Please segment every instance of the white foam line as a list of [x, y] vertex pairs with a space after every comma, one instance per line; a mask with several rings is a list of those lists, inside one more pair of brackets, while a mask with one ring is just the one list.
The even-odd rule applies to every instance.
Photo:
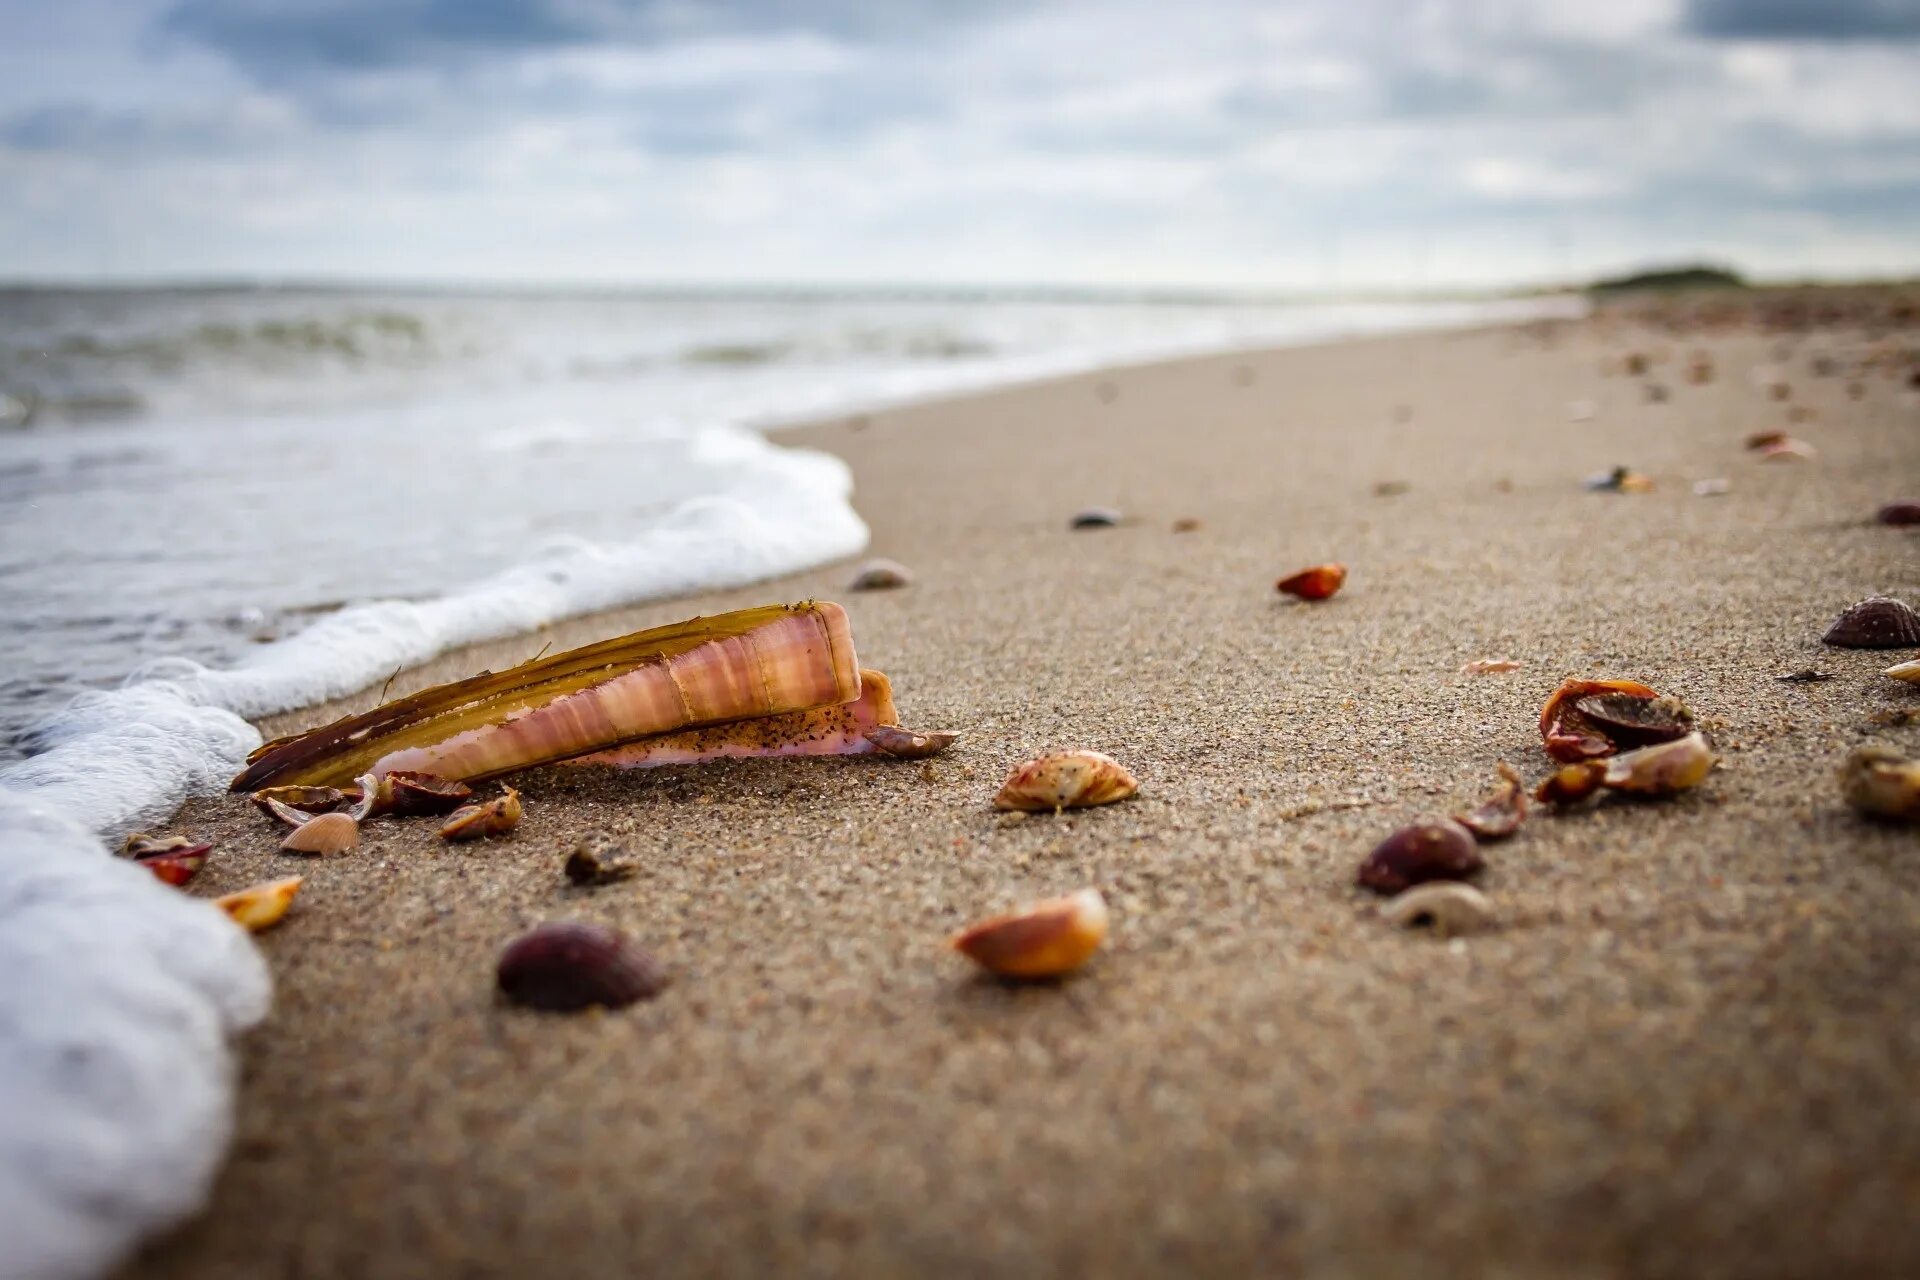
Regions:
[[463, 644], [523, 633], [559, 619], [648, 598], [746, 584], [856, 553], [867, 544], [867, 530], [850, 505], [851, 473], [831, 456], [773, 446], [754, 433], [718, 428], [699, 437], [703, 460], [727, 464], [738, 476], [727, 492], [690, 501], [628, 543], [610, 548], [574, 541], [551, 545], [527, 562], [435, 600], [377, 602], [344, 610], [221, 671], [178, 659], [152, 665], [118, 690], [83, 694], [35, 732], [44, 752], [0, 770], [0, 1106], [0, 1280], [55, 1280], [96, 1275], [114, 1265], [141, 1238], [202, 1206], [228, 1140], [233, 1100], [231, 1037], [266, 1015], [269, 979], [257, 952], [219, 910], [162, 884], [104, 847], [138, 824], [164, 820], [188, 794], [221, 790], [260, 739], [248, 719], [345, 695]]

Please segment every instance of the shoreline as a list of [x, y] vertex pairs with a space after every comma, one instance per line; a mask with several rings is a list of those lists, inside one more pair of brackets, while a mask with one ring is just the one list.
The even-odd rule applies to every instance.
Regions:
[[[295, 915], [260, 941], [281, 992], [273, 1018], [244, 1042], [239, 1137], [208, 1214], [147, 1250], [125, 1276], [525, 1270], [855, 1269], [1290, 1267], [1313, 1274], [1549, 1267], [1563, 1273], [1913, 1265], [1920, 1122], [1907, 1089], [1920, 1048], [1898, 1014], [1920, 994], [1920, 871], [1909, 833], [1864, 827], [1840, 809], [1830, 768], [1872, 711], [1913, 701], [1874, 677], [1881, 655], [1821, 650], [1824, 619], [1861, 594], [1916, 594], [1912, 535], [1858, 523], [1920, 464], [1906, 392], [1877, 382], [1857, 404], [1795, 357], [1794, 387], [1822, 456], [1804, 467], [1755, 465], [1738, 440], [1779, 413], [1746, 378], [1773, 345], [1747, 333], [1709, 339], [1721, 377], [1654, 404], [1600, 361], [1659, 339], [1607, 322], [1389, 337], [1155, 362], [873, 412], [778, 434], [847, 459], [872, 545], [918, 575], [904, 592], [846, 595], [844, 563], [748, 588], [614, 610], [445, 656], [397, 678], [389, 694], [692, 613], [813, 595], [848, 604], [864, 662], [889, 672], [907, 724], [966, 733], [928, 769], [859, 761], [749, 762], [633, 773], [549, 770], [528, 777], [523, 831], [482, 849], [445, 850], [417, 827], [373, 825], [355, 855], [315, 867]], [[1503, 929], [1453, 945], [1387, 931], [1348, 880], [1360, 855], [1401, 820], [1474, 799], [1501, 758], [1541, 772], [1533, 718], [1545, 689], [1569, 674], [1633, 675], [1688, 698], [1727, 746], [1727, 763], [1698, 798], [1534, 822], [1489, 858]], [[619, 925], [655, 948], [677, 977], [660, 1001], [605, 1018], [533, 1018], [492, 1004], [491, 955], [519, 927], [568, 915]], [[938, 946], [948, 929], [1013, 900], [1092, 882], [1110, 891], [1115, 939], [1083, 976], [1059, 988], [1013, 990], [974, 980]], [[1062, 745], [1106, 749], [1142, 777], [1137, 801], [1063, 819], [1006, 820], [984, 807], [1008, 763]], [[229, 797], [191, 800], [179, 820], [218, 844], [198, 893], [288, 873], [257, 814]], [[558, 859], [594, 830], [628, 840], [646, 865], [638, 881], [585, 894], [560, 887]], [[1272, 578], [1322, 559], [1346, 560], [1354, 579], [1325, 607], [1279, 604]], [[1653, 495], [1583, 494], [1579, 477], [1624, 462], [1655, 475]], [[276, 734], [371, 704], [375, 691], [263, 722]], [[1099, 503], [1131, 514], [1121, 528], [1069, 534], [1066, 515]], [[1461, 662], [1497, 655], [1527, 663], [1513, 676], [1462, 677]], [[1841, 678], [1803, 689], [1772, 678], [1816, 661]], [[1726, 498], [1693, 498], [1689, 479], [1732, 477]]]

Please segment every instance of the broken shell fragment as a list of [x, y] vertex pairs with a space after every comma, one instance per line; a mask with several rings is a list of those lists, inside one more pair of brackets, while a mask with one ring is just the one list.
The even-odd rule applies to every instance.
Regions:
[[178, 887], [187, 883], [202, 869], [212, 848], [211, 843], [197, 842], [183, 835], [155, 836], [136, 832], [127, 838], [124, 848], [125, 854], [165, 883]]
[[451, 841], [465, 841], [510, 833], [520, 823], [523, 810], [519, 794], [513, 787], [503, 787], [503, 794], [491, 800], [457, 810], [439, 830], [439, 837]]
[[1605, 726], [1595, 723], [1581, 710], [1580, 703], [1586, 699], [1615, 694], [1650, 700], [1660, 697], [1657, 691], [1637, 681], [1567, 679], [1551, 696], [1542, 709], [1539, 725], [1546, 750], [1554, 759], [1567, 762], [1604, 757], [1618, 750], [1619, 744], [1609, 736]]
[[417, 771], [393, 770], [380, 779], [379, 785], [383, 808], [377, 811], [400, 816], [421, 816], [448, 813], [471, 801], [473, 794], [472, 788], [464, 783]]
[[1848, 607], [1832, 623], [1822, 637], [1823, 642], [1836, 647], [1859, 648], [1903, 648], [1920, 646], [1920, 614], [1902, 601], [1889, 597], [1872, 597]]
[[1707, 777], [1717, 760], [1702, 734], [1694, 731], [1679, 739], [1645, 747], [1613, 757], [1605, 763], [1600, 784], [1612, 790], [1649, 797], [1667, 797], [1695, 787]]
[[1774, 677], [1778, 682], [1798, 684], [1822, 683], [1835, 679], [1834, 673], [1811, 668], [1807, 668], [1795, 672]]
[[586, 923], [560, 922], [541, 925], [513, 941], [501, 952], [495, 972], [498, 989], [513, 1002], [544, 1011], [571, 1012], [595, 1006], [616, 1009], [659, 995], [670, 983], [665, 969], [650, 954], [611, 929]]
[[1554, 772], [1535, 789], [1534, 798], [1540, 802], [1561, 806], [1577, 803], [1595, 794], [1600, 788], [1606, 773], [1605, 761], [1590, 760], [1566, 764]]
[[336, 811], [359, 800], [359, 794], [344, 789], [326, 786], [284, 785], [266, 788], [253, 792], [249, 798], [264, 811], [287, 822], [282, 810], [292, 810], [307, 816]]
[[621, 846], [602, 838], [588, 837], [581, 840], [566, 860], [563, 869], [568, 880], [575, 885], [585, 886], [609, 884], [629, 879], [638, 872], [638, 865]]
[[1472, 833], [1458, 822], [1446, 818], [1418, 822], [1397, 830], [1376, 846], [1358, 868], [1357, 884], [1383, 894], [1396, 894], [1414, 885], [1436, 880], [1458, 880], [1470, 877], [1485, 866]]
[[1101, 805], [1126, 799], [1137, 793], [1138, 782], [1117, 760], [1097, 751], [1075, 750], [1046, 754], [1019, 765], [1009, 775], [993, 801], [996, 809], [1047, 812]]
[[867, 730], [864, 735], [882, 754], [903, 759], [920, 759], [930, 757], [943, 751], [957, 740], [958, 734], [950, 732], [920, 733], [889, 725], [880, 725]]
[[1879, 508], [1876, 514], [1877, 523], [1892, 526], [1905, 526], [1920, 525], [1920, 500], [1907, 499], [1888, 503]]
[[1817, 456], [1818, 451], [1811, 444], [1790, 436], [1759, 448], [1758, 455], [1762, 461], [1794, 461], [1807, 460]]
[[950, 938], [950, 945], [989, 972], [1002, 977], [1032, 979], [1059, 977], [1082, 967], [1105, 940], [1109, 927], [1109, 910], [1098, 889], [1087, 888], [1065, 896], [1036, 902], [1009, 913], [977, 923]]
[[1692, 731], [1693, 718], [1689, 709], [1677, 698], [1662, 696], [1649, 699], [1617, 692], [1600, 694], [1578, 699], [1574, 707], [1595, 728], [1617, 746], [1632, 747], [1670, 741], [1683, 737]]
[[260, 932], [278, 923], [287, 913], [304, 880], [303, 876], [294, 876], [260, 884], [214, 899], [214, 904], [251, 932]]
[[1501, 783], [1472, 810], [1454, 815], [1454, 820], [1467, 829], [1481, 842], [1492, 842], [1510, 837], [1518, 830], [1526, 815], [1526, 803], [1520, 776], [1513, 768], [1503, 762], [1496, 766]]
[[324, 856], [342, 853], [357, 846], [359, 839], [358, 824], [351, 815], [343, 813], [328, 813], [311, 817], [287, 835], [280, 846], [282, 852]]
[[1525, 664], [1517, 660], [1509, 659], [1483, 659], [1466, 662], [1460, 669], [1462, 674], [1503, 674], [1518, 670]]
[[1894, 679], [1910, 683], [1920, 683], [1920, 660], [1914, 660], [1894, 665], [1886, 669], [1883, 674]]
[[1431, 926], [1438, 937], [1445, 938], [1479, 932], [1489, 927], [1495, 917], [1491, 901], [1479, 890], [1468, 884], [1451, 881], [1439, 881], [1414, 887], [1396, 895], [1382, 906], [1382, 916], [1391, 924], [1404, 928]]
[[1587, 490], [1597, 492], [1642, 493], [1652, 492], [1656, 486], [1652, 478], [1624, 466], [1617, 466], [1608, 471], [1587, 477], [1583, 484]]
[[[297, 828], [303, 826], [315, 816], [323, 816], [306, 811], [273, 797], [260, 798], [256, 792], [256, 802], [263, 811], [288, 826]], [[357, 806], [349, 815], [358, 822], [362, 806]]]
[[877, 558], [868, 561], [859, 569], [849, 584], [849, 589], [857, 591], [897, 589], [910, 585], [913, 579], [911, 573], [904, 565], [889, 559]]
[[1920, 822], [1920, 761], [1911, 760], [1889, 747], [1878, 745], [1867, 745], [1854, 749], [1840, 771], [1841, 788], [1846, 801], [1858, 811], [1871, 817]]
[[1339, 563], [1330, 563], [1311, 567], [1283, 578], [1275, 583], [1279, 592], [1310, 601], [1324, 600], [1336, 594], [1342, 586], [1347, 575], [1346, 567]]
[[1123, 517], [1117, 509], [1106, 507], [1092, 507], [1081, 510], [1070, 518], [1070, 528], [1075, 530], [1112, 527], [1120, 524]]

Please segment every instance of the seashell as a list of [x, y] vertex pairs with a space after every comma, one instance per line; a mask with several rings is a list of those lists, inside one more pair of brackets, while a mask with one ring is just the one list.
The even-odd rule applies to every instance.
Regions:
[[880, 749], [865, 736], [870, 729], [897, 723], [898, 715], [892, 696], [890, 680], [882, 673], [869, 669], [860, 671], [861, 691], [853, 701], [811, 710], [769, 716], [651, 736], [626, 745], [564, 761], [564, 765], [608, 765], [625, 769], [736, 758], [874, 754]]
[[1893, 526], [1905, 526], [1920, 525], [1920, 500], [1902, 499], [1885, 504], [1876, 511], [1876, 521], [1881, 524]]
[[1526, 816], [1526, 803], [1519, 773], [1503, 762], [1496, 766], [1502, 782], [1472, 810], [1454, 815], [1454, 820], [1466, 828], [1481, 842], [1491, 842], [1511, 837], [1518, 829]]
[[1763, 461], [1794, 461], [1807, 460], [1817, 456], [1818, 451], [1812, 445], [1796, 438], [1789, 437], [1763, 447], [1758, 450], [1759, 458]]
[[1404, 928], [1430, 925], [1438, 937], [1445, 938], [1479, 932], [1491, 926], [1495, 914], [1491, 901], [1477, 889], [1468, 884], [1452, 881], [1438, 881], [1414, 887], [1396, 895], [1382, 906], [1382, 916], [1391, 924]]
[[1345, 565], [1338, 563], [1329, 563], [1308, 568], [1276, 581], [1276, 590], [1305, 600], [1316, 601], [1328, 599], [1340, 590], [1347, 575]]
[[1125, 799], [1137, 793], [1138, 783], [1125, 767], [1107, 755], [1093, 750], [1075, 750], [1046, 754], [1019, 765], [1009, 775], [993, 801], [996, 809], [1044, 812], [1101, 805]]
[[1637, 493], [1652, 492], [1656, 486], [1652, 479], [1625, 466], [1617, 466], [1609, 471], [1587, 477], [1583, 483], [1587, 490], [1597, 492]]
[[359, 800], [359, 794], [335, 787], [288, 785], [265, 788], [254, 792], [249, 797], [262, 811], [286, 821], [283, 810], [291, 810], [307, 816], [336, 811]]
[[1703, 497], [1724, 496], [1731, 492], [1731, 486], [1730, 481], [1724, 478], [1709, 478], [1694, 482], [1691, 487], [1692, 493], [1696, 496]]
[[1070, 528], [1075, 530], [1084, 529], [1114, 527], [1121, 523], [1123, 516], [1118, 510], [1106, 507], [1090, 507], [1075, 513], [1070, 520]]
[[1002, 977], [1031, 979], [1059, 977], [1082, 967], [1106, 939], [1110, 921], [1108, 908], [1098, 889], [1086, 888], [1068, 895], [1036, 902], [1015, 911], [977, 923], [950, 938], [950, 945], [989, 972]]
[[342, 853], [357, 846], [359, 839], [358, 824], [351, 815], [343, 813], [328, 813], [311, 817], [287, 835], [280, 846], [282, 852], [323, 856]]
[[658, 734], [851, 702], [860, 694], [860, 678], [845, 610], [835, 603], [813, 602], [743, 610], [644, 631], [430, 689], [259, 749], [232, 785], [236, 791], [283, 783], [338, 785], [366, 773], [417, 772], [472, 783]]
[[1482, 870], [1485, 864], [1470, 830], [1451, 819], [1435, 819], [1418, 822], [1397, 830], [1376, 846], [1358, 868], [1357, 884], [1383, 894], [1393, 894], [1427, 881], [1464, 879]]
[[[304, 825], [315, 816], [320, 816], [301, 809], [270, 796], [263, 799], [258, 798], [262, 793], [256, 793], [256, 801], [262, 810], [286, 825], [297, 828]], [[358, 822], [361, 806], [357, 806], [350, 815]]]
[[912, 581], [912, 573], [903, 565], [890, 559], [876, 558], [863, 564], [849, 583], [849, 589], [857, 591], [895, 589], [907, 587]]
[[1822, 637], [1823, 642], [1836, 647], [1859, 648], [1903, 648], [1920, 646], [1920, 615], [1902, 601], [1889, 597], [1872, 597], [1848, 607], [1832, 623]]
[[372, 798], [370, 803], [362, 802], [367, 815], [388, 814], [402, 817], [447, 814], [472, 800], [473, 789], [464, 783], [417, 771], [395, 770], [379, 777], [369, 774], [360, 780], [364, 795]]
[[1645, 698], [1615, 691], [1576, 699], [1573, 707], [1590, 725], [1618, 747], [1634, 747], [1675, 740], [1693, 731], [1692, 713], [1679, 699], [1668, 696]]
[[1702, 734], [1694, 731], [1681, 738], [1621, 754], [1606, 761], [1600, 784], [1610, 789], [1631, 794], [1653, 797], [1670, 796], [1697, 786], [1711, 771], [1717, 760]]
[[445, 840], [458, 842], [507, 834], [518, 826], [523, 810], [519, 793], [511, 787], [502, 787], [503, 794], [492, 800], [458, 809], [437, 832]]
[[155, 836], [136, 832], [127, 838], [124, 848], [125, 854], [165, 883], [178, 887], [187, 883], [202, 869], [212, 848], [211, 843], [197, 842], [183, 835]]
[[1574, 804], [1595, 794], [1600, 788], [1606, 772], [1605, 762], [1597, 760], [1588, 760], [1563, 765], [1540, 784], [1534, 792], [1534, 798], [1538, 801], [1559, 806]]
[[304, 880], [303, 876], [293, 876], [260, 884], [214, 899], [214, 904], [251, 932], [260, 932], [278, 923], [287, 913]]
[[559, 922], [540, 925], [511, 942], [500, 954], [496, 969], [497, 986], [511, 1001], [538, 1010], [566, 1012], [597, 1006], [615, 1009], [657, 996], [670, 984], [665, 968], [646, 951], [610, 929], [586, 923]]
[[1620, 745], [1609, 737], [1603, 726], [1593, 723], [1578, 707], [1582, 700], [1602, 695], [1619, 694], [1651, 700], [1660, 696], [1655, 690], [1636, 681], [1567, 679], [1555, 692], [1543, 707], [1540, 718], [1540, 730], [1548, 755], [1565, 763], [1613, 755]]
[[897, 726], [880, 725], [866, 731], [865, 738], [886, 755], [906, 759], [921, 759], [935, 755], [945, 750], [957, 740], [958, 734], [951, 732], [918, 733]]
[[630, 878], [638, 872], [638, 865], [621, 846], [602, 838], [589, 836], [580, 841], [564, 863], [564, 874], [571, 883], [582, 886], [610, 884]]
[[1882, 673], [1886, 676], [1909, 683], [1920, 683], [1920, 660], [1914, 660], [1890, 666]]
[[1842, 793], [1849, 804], [1862, 813], [1873, 817], [1920, 822], [1920, 763], [1886, 746], [1871, 744], [1857, 748], [1849, 755], [1840, 772]]
[[1744, 441], [1745, 448], [1751, 451], [1757, 451], [1785, 441], [1790, 438], [1787, 432], [1777, 429], [1770, 429], [1749, 434]]

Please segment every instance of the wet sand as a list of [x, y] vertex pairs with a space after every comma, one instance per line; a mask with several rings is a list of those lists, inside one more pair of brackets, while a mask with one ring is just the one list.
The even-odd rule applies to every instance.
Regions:
[[[1774, 341], [1747, 333], [1714, 338], [1716, 380], [1688, 385], [1672, 342], [1663, 404], [1602, 362], [1661, 339], [1592, 324], [1382, 340], [1127, 369], [827, 424], [791, 436], [849, 458], [878, 553], [913, 567], [910, 589], [852, 596], [841, 565], [759, 587], [602, 615], [403, 673], [392, 692], [699, 612], [818, 595], [849, 605], [863, 662], [889, 672], [906, 724], [964, 731], [960, 746], [931, 763], [747, 762], [631, 773], [551, 769], [526, 777], [527, 819], [512, 839], [448, 849], [422, 824], [373, 823], [355, 854], [314, 865], [294, 916], [260, 941], [279, 982], [275, 1014], [245, 1045], [238, 1139], [210, 1211], [127, 1267], [125, 1277], [829, 1274], [1914, 1275], [1920, 1267], [1920, 832], [1866, 825], [1838, 803], [1833, 766], [1869, 739], [1920, 749], [1920, 725], [1873, 725], [1875, 712], [1920, 708], [1920, 691], [1876, 675], [1903, 654], [1827, 650], [1817, 638], [1841, 606], [1876, 591], [1920, 599], [1920, 535], [1867, 523], [1879, 503], [1920, 489], [1920, 396], [1876, 375], [1860, 401], [1808, 369], [1819, 349], [1858, 350], [1857, 334], [1803, 341], [1785, 364], [1817, 461], [1761, 464], [1740, 440], [1787, 417], [1749, 378]], [[1722, 769], [1685, 799], [1532, 819], [1481, 879], [1502, 914], [1496, 933], [1452, 942], [1390, 929], [1352, 877], [1359, 858], [1396, 824], [1475, 799], [1502, 760], [1542, 777], [1536, 710], [1565, 675], [1634, 676], [1687, 699], [1726, 752]], [[677, 975], [663, 998], [616, 1014], [538, 1016], [496, 1002], [492, 959], [515, 932], [555, 917], [604, 921], [642, 938]], [[1072, 981], [1020, 989], [977, 977], [940, 943], [970, 917], [1092, 883], [1115, 911], [1109, 948]], [[1109, 751], [1143, 780], [1133, 802], [1058, 818], [999, 815], [987, 803], [1008, 767], [1031, 752], [1073, 745]], [[193, 801], [179, 823], [221, 843], [196, 889], [215, 893], [290, 871], [266, 822], [238, 801]], [[566, 886], [559, 864], [584, 832], [620, 835], [644, 864], [636, 880], [587, 892]], [[1329, 558], [1351, 567], [1345, 591], [1320, 606], [1278, 598], [1277, 575]], [[1623, 462], [1657, 479], [1649, 495], [1584, 493], [1580, 478]], [[1090, 503], [1126, 510], [1121, 528], [1069, 533], [1067, 516]], [[268, 726], [283, 731], [373, 703], [372, 694]], [[1521, 659], [1513, 675], [1458, 674], [1482, 657]], [[1693, 497], [1689, 480], [1728, 477], [1727, 497]], [[1774, 679], [1812, 665], [1837, 677], [1815, 685]]]

